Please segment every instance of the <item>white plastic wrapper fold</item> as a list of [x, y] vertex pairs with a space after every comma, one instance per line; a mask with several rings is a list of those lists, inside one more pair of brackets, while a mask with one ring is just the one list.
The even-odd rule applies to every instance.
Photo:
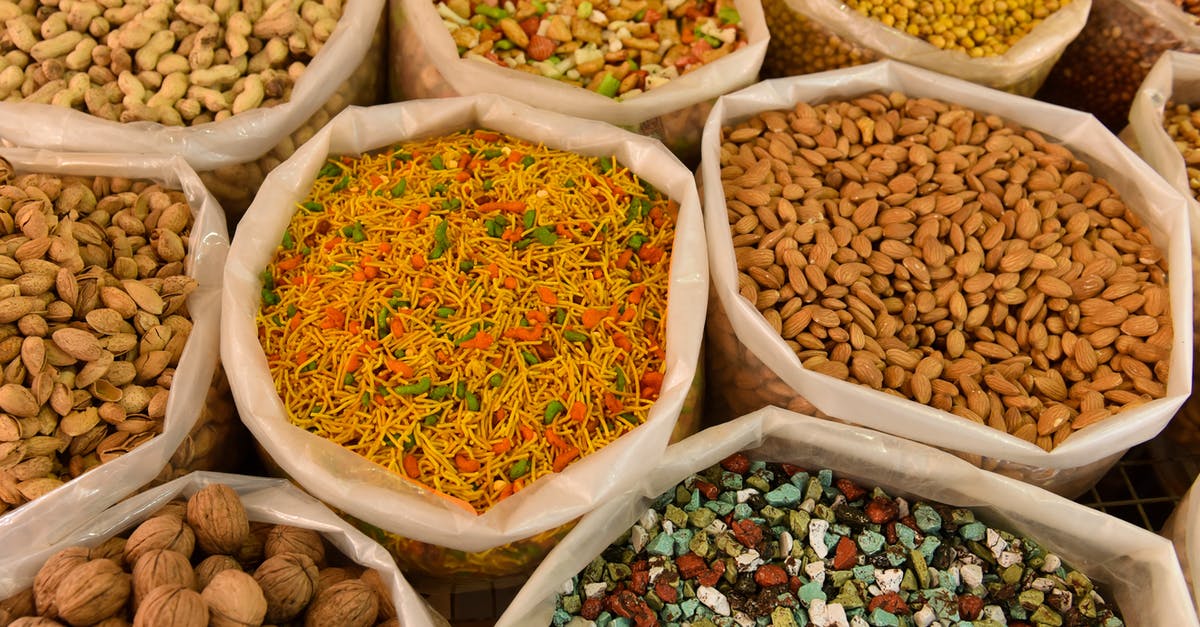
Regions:
[[[241, 223], [227, 263], [222, 354], [240, 415], [259, 443], [292, 479], [323, 501], [374, 526], [405, 537], [458, 550], [476, 552], [523, 539], [571, 521], [628, 486], [650, 467], [665, 448], [696, 370], [706, 307], [708, 271], [699, 201], [692, 174], [658, 142], [604, 124], [540, 110], [494, 95], [417, 101], [363, 108], [350, 106], [267, 178]], [[271, 377], [257, 334], [255, 316], [260, 307], [261, 273], [272, 258], [297, 206], [306, 196], [327, 155], [358, 154], [407, 140], [474, 127], [488, 128], [554, 148], [595, 156], [609, 155], [680, 204], [671, 262], [666, 333], [666, 375], [662, 392], [644, 424], [598, 452], [575, 463], [562, 472], [544, 477], [478, 516], [424, 490], [341, 446], [290, 424]]]
[[344, 4], [344, 11], [333, 33], [296, 83], [289, 101], [274, 107], [256, 109], [239, 114], [227, 120], [190, 127], [173, 127], [151, 122], [120, 123], [93, 116], [85, 112], [46, 104], [0, 102], [0, 138], [18, 146], [73, 151], [119, 151], [131, 153], [172, 154], [182, 156], [198, 172], [255, 160], [273, 148], [323, 106], [364, 59], [383, 11], [385, 0], [355, 0]]
[[212, 472], [195, 472], [123, 501], [71, 530], [52, 546], [26, 551], [8, 551], [0, 560], [0, 598], [6, 598], [32, 585], [33, 577], [50, 556], [70, 546], [95, 546], [116, 535], [130, 531], [164, 505], [178, 498], [188, 498], [205, 486], [216, 483], [227, 484], [238, 493], [251, 521], [288, 525], [318, 531], [339, 551], [356, 564], [378, 570], [392, 597], [400, 623], [406, 627], [447, 626], [445, 619], [429, 608], [415, 592], [383, 548], [341, 519], [326, 507], [285, 480]]
[[973, 509], [987, 523], [1031, 537], [1101, 585], [1107, 600], [1115, 600], [1130, 627], [1193, 626], [1198, 624], [1171, 543], [1150, 532], [1042, 490], [974, 467], [952, 456], [909, 441], [848, 425], [832, 423], [770, 406], [723, 425], [715, 426], [669, 448], [660, 465], [632, 490], [612, 500], [584, 518], [543, 561], [497, 622], [497, 627], [549, 625], [558, 590], [637, 520], [657, 496], [689, 476], [741, 450], [754, 459], [795, 464], [810, 469], [827, 468], [866, 487], [879, 486], [893, 495], [920, 498]]
[[1200, 573], [1195, 572], [1200, 565], [1200, 500], [1197, 495], [1198, 489], [1194, 483], [1165, 524], [1161, 534], [1172, 540], [1194, 603], [1200, 598]]
[[1200, 55], [1168, 50], [1161, 55], [1144, 80], [1134, 99], [1129, 115], [1129, 125], [1122, 134], [1149, 165], [1187, 198], [1190, 216], [1190, 230], [1194, 253], [1200, 238], [1200, 206], [1192, 194], [1184, 161], [1181, 154], [1163, 126], [1163, 118], [1166, 105], [1170, 100], [1189, 105], [1200, 101]]
[[[712, 277], [718, 297], [740, 342], [792, 388], [824, 414], [965, 455], [982, 456], [984, 466], [1070, 497], [1088, 489], [1127, 449], [1158, 434], [1189, 395], [1192, 370], [1192, 286], [1186, 200], [1090, 115], [979, 86], [893, 61], [884, 61], [858, 67], [805, 76], [767, 81], [719, 99], [705, 127], [701, 168]], [[816, 103], [878, 91], [898, 90], [912, 97], [932, 97], [1001, 116], [1065, 144], [1091, 166], [1093, 174], [1107, 179], [1148, 227], [1159, 246], [1165, 246], [1171, 272], [1168, 281], [1174, 338], [1166, 396], [1078, 431], [1051, 452], [1016, 437], [921, 404], [803, 369], [797, 356], [755, 308], [738, 294], [736, 263], [724, 205], [719, 158], [721, 128], [766, 110], [789, 109], [798, 101]]]
[[0, 516], [0, 547], [41, 547], [59, 540], [62, 534], [152, 481], [159, 474], [200, 417], [216, 368], [219, 346], [221, 281], [229, 244], [224, 213], [183, 158], [163, 156], [61, 153], [38, 150], [0, 148], [0, 155], [14, 165], [17, 172], [34, 172], [64, 175], [111, 176], [153, 180], [185, 193], [194, 215], [185, 272], [199, 283], [187, 302], [193, 326], [171, 387], [162, 433], [128, 453], [96, 467], [46, 495]]
[[760, 0], [734, 0], [747, 36], [747, 45], [733, 53], [647, 92], [619, 101], [561, 81], [500, 67], [488, 61], [461, 58], [433, 2], [429, 0], [395, 0], [390, 7], [392, 40], [390, 55], [393, 97], [420, 98], [494, 93], [531, 105], [626, 127], [635, 127], [649, 120], [688, 108], [750, 84], [756, 80], [766, 52], [769, 36]]
[[849, 42], [869, 49], [883, 56], [912, 64], [975, 83], [1031, 96], [1040, 86], [1058, 58], [1084, 26], [1091, 6], [1091, 0], [1074, 0], [1049, 16], [1002, 55], [974, 58], [961, 51], [943, 50], [924, 40], [883, 24], [848, 7], [839, 0], [785, 0], [789, 7]]

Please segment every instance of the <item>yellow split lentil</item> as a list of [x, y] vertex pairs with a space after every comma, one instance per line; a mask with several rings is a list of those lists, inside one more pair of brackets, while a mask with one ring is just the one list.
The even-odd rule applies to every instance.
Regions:
[[666, 294], [677, 205], [609, 157], [596, 158], [555, 150], [490, 131], [476, 130], [400, 144], [377, 154], [329, 159], [296, 212], [263, 278], [263, 303], [258, 319], [259, 333], [278, 390], [293, 423], [479, 512], [533, 481], [595, 451], [642, 423], [661, 388], [664, 374]]

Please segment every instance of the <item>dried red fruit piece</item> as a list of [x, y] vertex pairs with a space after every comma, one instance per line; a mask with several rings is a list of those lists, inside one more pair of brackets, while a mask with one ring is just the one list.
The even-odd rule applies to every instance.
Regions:
[[556, 45], [553, 40], [541, 35], [535, 34], [530, 37], [530, 41], [526, 48], [526, 53], [528, 57], [536, 61], [543, 61], [553, 55]]
[[836, 546], [835, 555], [833, 559], [833, 568], [836, 570], [845, 570], [850, 568], [857, 564], [857, 548], [853, 541], [846, 537], [842, 537]]
[[764, 564], [755, 571], [754, 579], [757, 584], [765, 588], [785, 584], [788, 580], [788, 576], [785, 570], [778, 565], [770, 564]]
[[721, 461], [720, 464], [726, 471], [744, 475], [749, 471], [750, 461], [743, 453], [735, 453]]
[[857, 485], [853, 481], [843, 478], [836, 480], [835, 484], [848, 501], [855, 501], [866, 494], [866, 490]]
[[536, 35], [541, 21], [539, 17], [535, 16], [531, 16], [519, 22], [519, 25], [526, 35], [530, 37]]

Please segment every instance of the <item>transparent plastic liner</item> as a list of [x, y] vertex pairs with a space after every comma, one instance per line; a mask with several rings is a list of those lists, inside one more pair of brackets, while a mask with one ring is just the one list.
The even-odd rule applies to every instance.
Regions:
[[0, 103], [0, 139], [12, 145], [63, 151], [146, 153], [180, 155], [197, 171], [234, 218], [247, 206], [263, 176], [348, 104], [373, 104], [378, 97], [385, 40], [381, 20], [387, 0], [354, 0], [347, 3], [333, 33], [297, 82], [289, 100], [281, 105], [247, 111], [220, 122], [213, 122], [193, 127], [177, 127], [148, 122], [120, 123], [100, 118], [78, 110], [50, 105], [26, 103]]
[[[753, 306], [738, 294], [736, 263], [728, 226], [719, 169], [720, 128], [765, 110], [788, 109], [800, 101], [814, 103], [879, 91], [898, 90], [912, 97], [933, 97], [997, 115], [1064, 143], [1091, 166], [1093, 174], [1107, 179], [1152, 232], [1155, 241], [1164, 247], [1171, 268], [1187, 268], [1191, 255], [1187, 224], [1187, 202], [1090, 115], [989, 89], [888, 60], [854, 68], [801, 77], [767, 81], [719, 100], [705, 128], [702, 174], [712, 276], [716, 294], [741, 347], [732, 354], [720, 352], [721, 342], [710, 343], [710, 358], [761, 389], [777, 377], [823, 414], [939, 447], [978, 465], [1067, 496], [1078, 495], [1097, 481], [1127, 449], [1158, 434], [1190, 393], [1192, 373], [1192, 283], [1190, 273], [1173, 271], [1168, 279], [1174, 336], [1166, 396], [1116, 415], [1077, 432], [1050, 453], [1011, 435], [927, 406], [803, 369], [796, 355]], [[713, 394], [745, 394], [741, 385], [730, 389], [714, 384]], [[755, 369], [738, 354], [751, 353], [766, 366]], [[772, 397], [754, 400], [750, 403], [778, 402]], [[709, 329], [710, 338], [720, 335], [720, 327]]]
[[[229, 245], [224, 212], [183, 158], [164, 156], [66, 153], [37, 150], [0, 148], [0, 156], [12, 163], [19, 172], [34, 172], [64, 175], [109, 176], [154, 180], [186, 194], [194, 218], [185, 265], [186, 274], [197, 280], [198, 287], [187, 300], [193, 326], [171, 387], [162, 433], [120, 457], [96, 467], [47, 494], [0, 516], [0, 547], [40, 547], [57, 540], [62, 533], [87, 520], [173, 468], [172, 459], [192, 431], [210, 423], [219, 424], [233, 420], [230, 403], [210, 394], [218, 362], [222, 276]], [[221, 448], [225, 443], [213, 442], [213, 448]]]
[[570, 115], [607, 122], [660, 140], [674, 153], [689, 163], [697, 156], [701, 128], [715, 98], [750, 84], [756, 80], [766, 52], [769, 36], [759, 0], [736, 0], [736, 7], [747, 35], [747, 45], [728, 55], [648, 92], [620, 101], [563, 82], [461, 57], [431, 0], [395, 0], [389, 5], [390, 51], [389, 60], [391, 98], [395, 100], [464, 96], [485, 93], [494, 93], [531, 105]]
[[32, 585], [34, 576], [48, 558], [64, 548], [81, 545], [93, 547], [114, 536], [131, 530], [167, 503], [178, 498], [187, 498], [205, 486], [215, 483], [227, 484], [238, 493], [251, 521], [281, 524], [318, 531], [340, 552], [355, 563], [378, 571], [392, 598], [400, 624], [406, 627], [439, 627], [448, 625], [447, 621], [431, 609], [415, 592], [387, 553], [370, 539], [358, 532], [323, 505], [286, 481], [222, 473], [196, 472], [130, 498], [72, 528], [63, 528], [52, 546], [12, 550], [12, 544], [0, 559], [0, 599], [6, 598]]
[[1193, 626], [1199, 624], [1171, 543], [1150, 532], [1029, 485], [981, 470], [951, 456], [907, 440], [853, 426], [838, 424], [771, 407], [705, 431], [669, 448], [660, 465], [634, 488], [586, 515], [536, 570], [496, 624], [500, 627], [548, 625], [554, 609], [557, 591], [636, 521], [658, 495], [689, 476], [736, 452], [745, 451], [751, 458], [793, 464], [809, 469], [828, 468], [864, 487], [879, 486], [892, 495], [926, 499], [973, 509], [980, 518], [991, 524], [1032, 538], [1098, 583], [1106, 599], [1115, 600], [1129, 627]]
[[[346, 110], [268, 177], [245, 217], [227, 263], [222, 353], [242, 419], [282, 472], [339, 511], [379, 530], [371, 535], [388, 543], [393, 536], [474, 554], [522, 541], [569, 523], [636, 480], [662, 452], [693, 396], [705, 310], [708, 270], [702, 220], [693, 176], [660, 143], [603, 124], [538, 110], [493, 94], [470, 97], [419, 101]], [[480, 515], [471, 514], [337, 444], [291, 425], [274, 385], [257, 334], [255, 315], [260, 306], [260, 273], [271, 259], [299, 201], [305, 197], [328, 154], [360, 154], [404, 140], [482, 126], [554, 148], [590, 155], [609, 155], [680, 204], [670, 270], [666, 332], [666, 375], [661, 394], [644, 424], [595, 453], [534, 483]], [[531, 557], [442, 574], [453, 577], [469, 574], [487, 578], [515, 573], [545, 553], [529, 552]], [[458, 562], [448, 553], [448, 563]]]
[[886, 25], [849, 8], [839, 0], [765, 0], [768, 24], [774, 34], [765, 65], [769, 76], [799, 75], [853, 66], [883, 57], [911, 64], [982, 85], [1022, 95], [1032, 95], [1042, 85], [1055, 63], [1071, 41], [1084, 27], [1093, 0], [1073, 0], [1046, 18], [1002, 55], [974, 58], [961, 51], [940, 49], [926, 41]]

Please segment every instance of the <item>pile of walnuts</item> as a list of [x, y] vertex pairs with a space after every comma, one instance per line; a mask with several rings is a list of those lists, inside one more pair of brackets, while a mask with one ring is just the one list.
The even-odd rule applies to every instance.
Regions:
[[355, 566], [327, 567], [325, 542], [317, 532], [289, 526], [250, 522], [237, 493], [227, 485], [212, 483], [185, 501], [170, 502], [125, 538], [114, 537], [93, 548], [70, 547], [52, 556], [37, 573], [33, 587], [0, 602], [0, 624], [12, 627], [45, 627], [58, 625], [115, 627], [121, 625], [191, 627], [241, 627], [267, 625], [370, 627], [398, 627], [395, 608], [378, 572]]

